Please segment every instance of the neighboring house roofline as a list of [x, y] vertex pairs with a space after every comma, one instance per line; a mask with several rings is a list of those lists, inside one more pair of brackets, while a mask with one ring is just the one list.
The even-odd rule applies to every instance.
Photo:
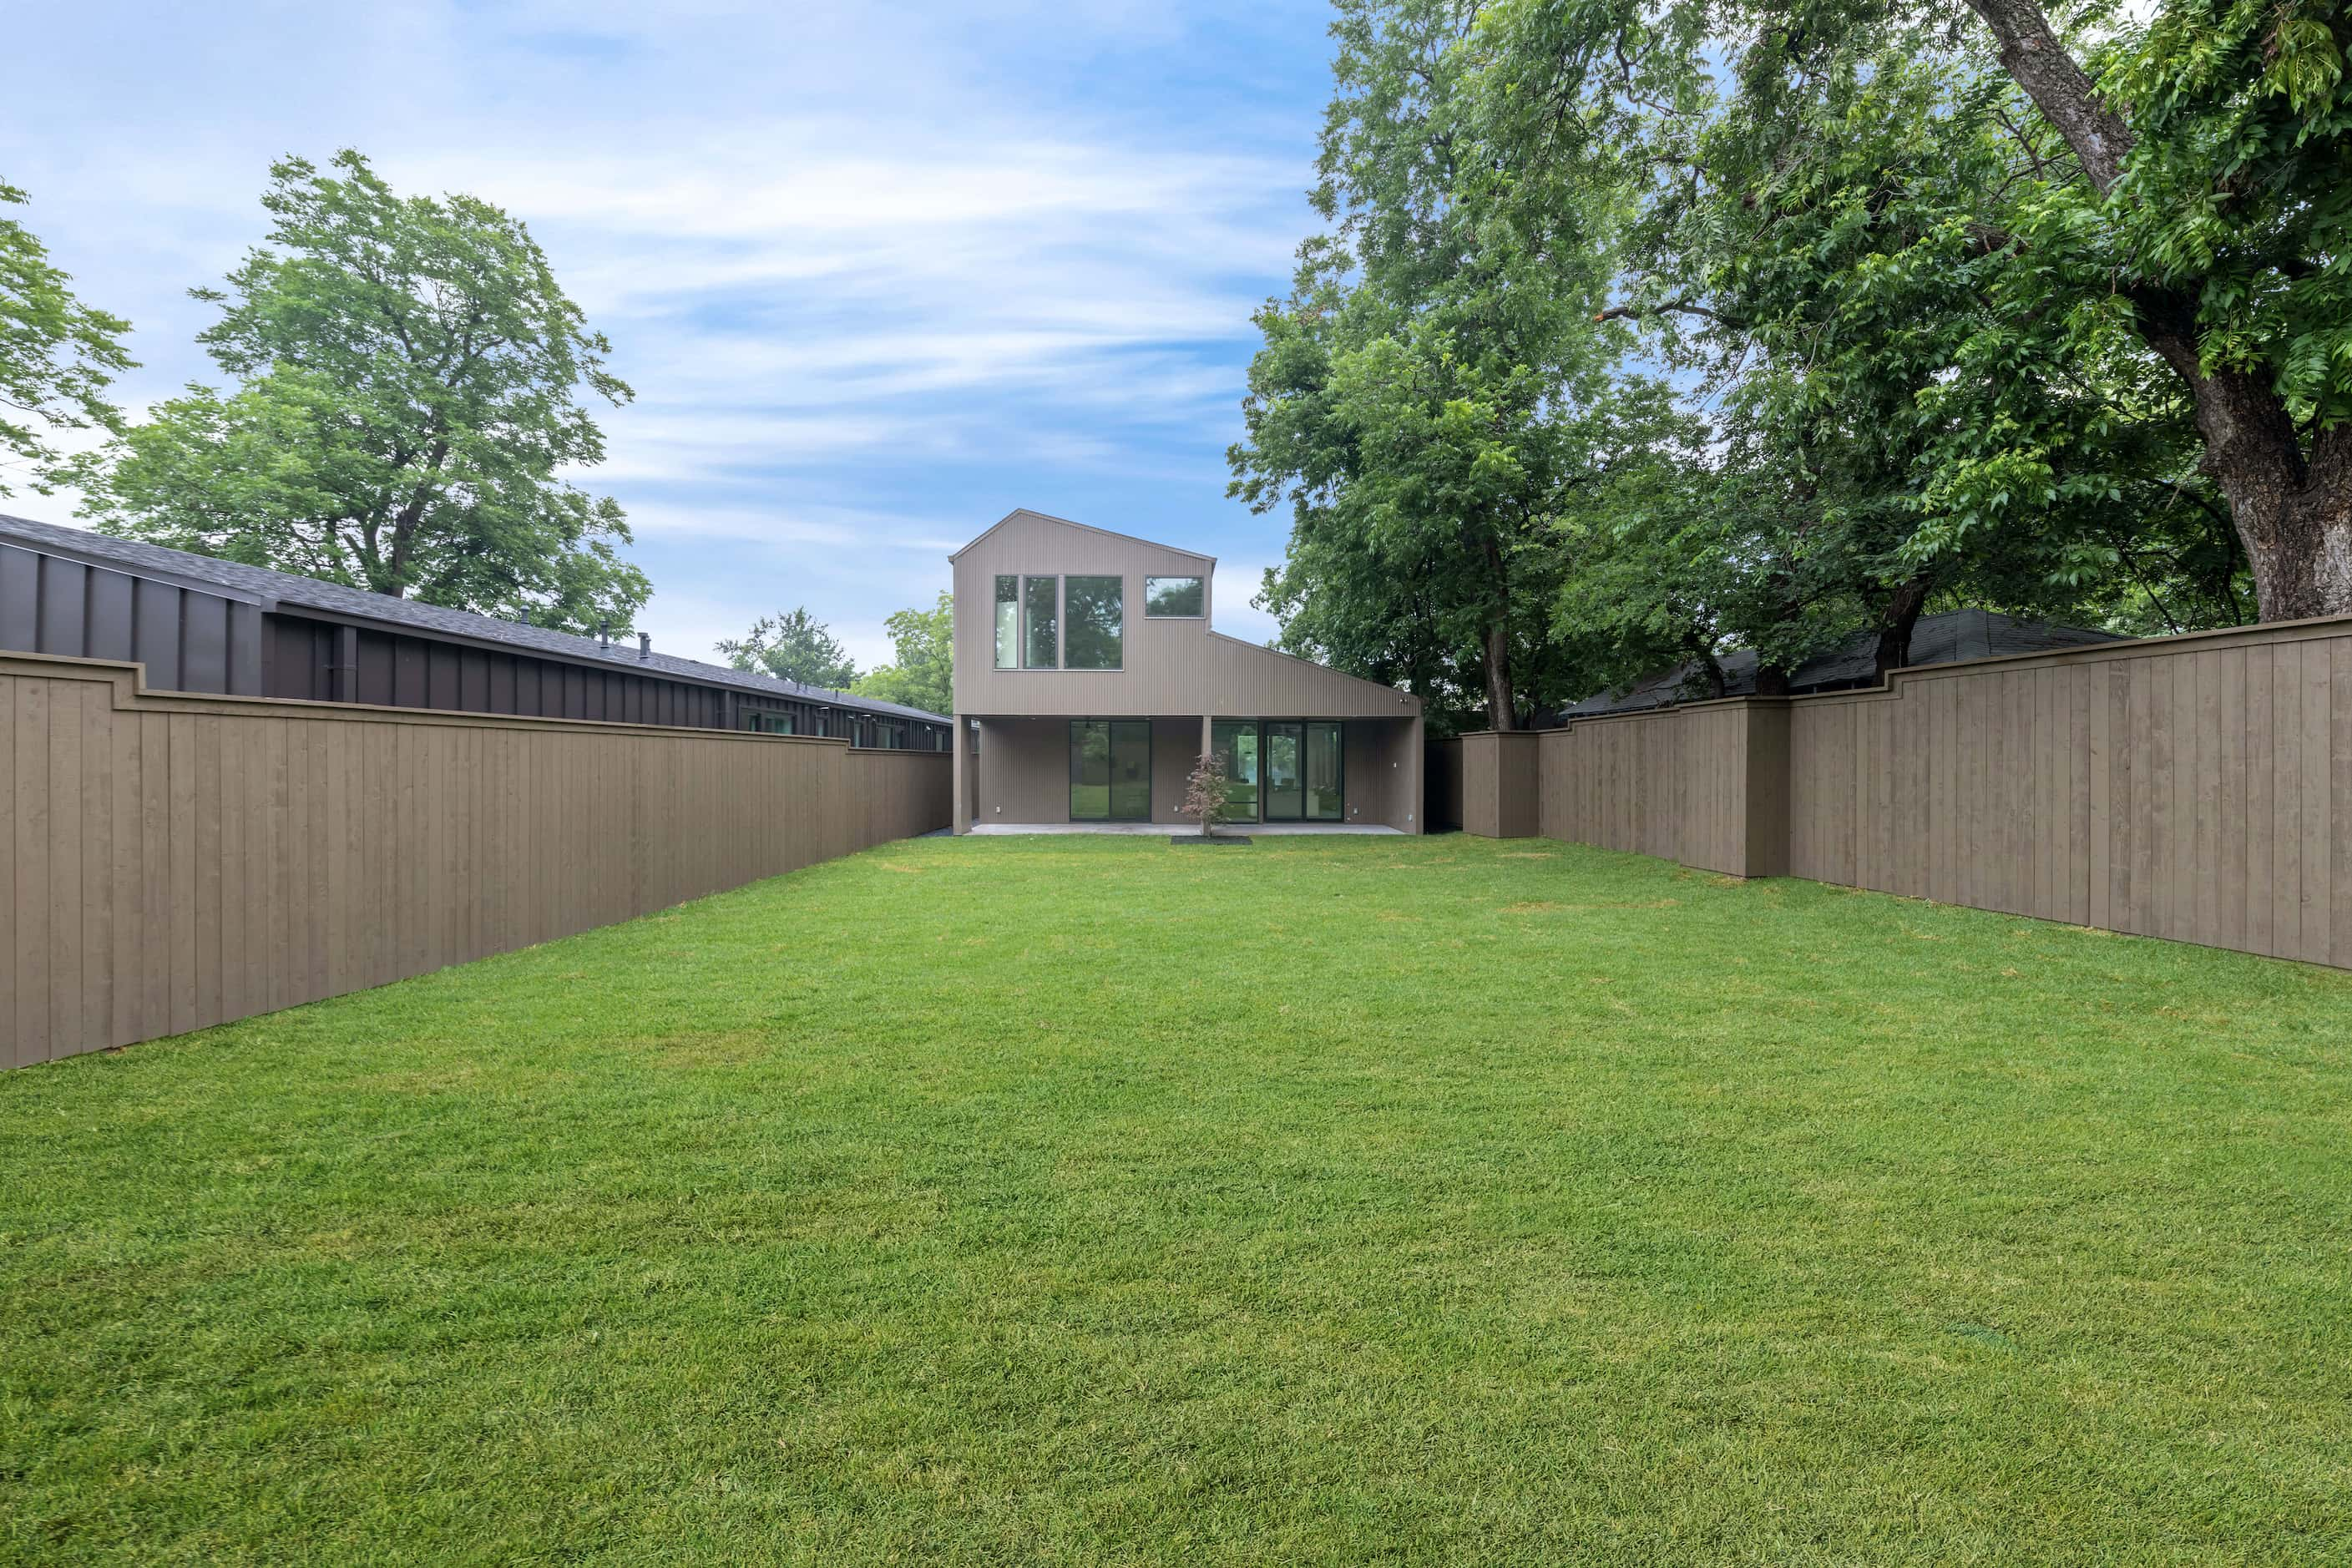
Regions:
[[984, 542], [999, 530], [1019, 518], [1027, 517], [1184, 556], [1214, 566], [1217, 558], [1179, 547], [1045, 513], [1025, 507], [1014, 509], [949, 556], [951, 563]]
[[290, 615], [550, 659], [583, 668], [633, 672], [874, 715], [947, 725], [947, 715], [656, 651], [642, 659], [627, 641], [601, 645], [593, 637], [383, 595], [348, 585], [0, 513], [0, 542], [69, 559], [82, 565], [163, 581], [178, 587], [254, 605], [266, 613]]

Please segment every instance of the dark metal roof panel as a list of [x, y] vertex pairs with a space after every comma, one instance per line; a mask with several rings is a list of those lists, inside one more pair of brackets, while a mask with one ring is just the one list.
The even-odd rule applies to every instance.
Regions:
[[531, 649], [555, 657], [722, 686], [768, 696], [942, 724], [950, 722], [943, 715], [657, 652], [641, 659], [634, 647], [622, 642], [604, 647], [593, 638], [379, 594], [371, 591], [79, 529], [0, 514], [0, 540], [120, 566], [128, 572], [178, 583], [194, 582], [272, 609], [281, 606]]
[[[1999, 612], [1968, 609], [1923, 617], [1915, 627], [1907, 668], [1985, 658], [2037, 652], [2126, 639], [2107, 632], [2054, 623], [2020, 620]], [[1698, 668], [1693, 663], [1650, 675], [1622, 692], [1602, 692], [1559, 710], [1555, 721], [1653, 709], [1702, 697], [1693, 687]], [[1791, 692], [1801, 693], [1869, 685], [1874, 679], [1876, 633], [1864, 632], [1801, 665], [1791, 677]], [[1758, 659], [1753, 650], [1737, 650], [1721, 658], [1727, 698], [1754, 694]]]

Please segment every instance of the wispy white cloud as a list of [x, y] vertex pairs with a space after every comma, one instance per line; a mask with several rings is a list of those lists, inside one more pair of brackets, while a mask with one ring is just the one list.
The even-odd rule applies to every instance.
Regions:
[[[944, 553], [1013, 504], [1031, 504], [1212, 549], [1234, 539], [1260, 557], [1281, 541], [1221, 499], [1255, 303], [1281, 286], [1307, 216], [1298, 194], [1323, 78], [1320, 16], [1218, 0], [1177, 8], [1143, 0], [977, 0], [905, 6], [514, 0], [490, 8], [439, 0], [325, 8], [271, 0], [201, 15], [96, 0], [20, 20], [0, 171], [35, 192], [35, 220], [90, 298], [135, 319], [133, 400], [211, 374], [192, 337], [210, 314], [184, 290], [217, 279], [264, 230], [257, 200], [271, 156], [362, 145], [401, 189], [469, 191], [527, 220], [639, 396], [604, 416], [610, 461], [574, 479], [624, 501], [657, 593], [648, 624], [678, 652], [797, 602], [830, 617], [868, 662], [887, 652], [880, 618], [944, 584]], [[1256, 573], [1227, 568], [1222, 625], [1239, 635]], [[123, 41], [100, 68], [85, 42], [99, 32]], [[350, 59], [390, 90], [352, 91]]]

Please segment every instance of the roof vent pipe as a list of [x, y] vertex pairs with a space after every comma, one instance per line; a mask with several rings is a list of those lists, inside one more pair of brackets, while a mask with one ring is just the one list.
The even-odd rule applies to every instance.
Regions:
[[599, 624], [599, 644], [600, 651], [610, 651], [611, 640], [608, 618], [601, 618]]
[[641, 662], [649, 661], [650, 647], [650, 637], [649, 633], [640, 632], [639, 637], [640, 647], [639, 657]]

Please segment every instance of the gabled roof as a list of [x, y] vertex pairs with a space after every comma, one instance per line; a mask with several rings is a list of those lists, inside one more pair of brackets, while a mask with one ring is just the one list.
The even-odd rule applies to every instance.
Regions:
[[1179, 547], [1083, 523], [1025, 508], [1016, 508], [949, 556], [950, 562], [955, 561], [1014, 520], [1025, 517], [1168, 552], [1214, 565], [1216, 558]]
[[635, 647], [622, 642], [604, 647], [594, 638], [379, 594], [355, 587], [68, 527], [0, 514], [0, 542], [199, 590], [272, 610], [282, 608], [473, 642], [505, 645], [568, 660], [736, 689], [755, 694], [943, 724], [950, 722], [943, 715], [654, 651], [641, 659]]
[[[1908, 667], [1923, 667], [1978, 658], [2032, 653], [2126, 639], [2103, 631], [2053, 623], [2023, 621], [1998, 612], [1969, 609], [1922, 617], [1914, 628]], [[1602, 692], [1557, 711], [1547, 722], [1642, 710], [1693, 700], [1700, 671], [1696, 661], [1647, 676], [1622, 692]], [[1791, 677], [1790, 690], [1796, 693], [1842, 689], [1872, 684], [1875, 678], [1876, 634], [1865, 631], [1801, 665]], [[1720, 658], [1727, 698], [1754, 694], [1758, 658], [1753, 650], [1737, 650]]]

